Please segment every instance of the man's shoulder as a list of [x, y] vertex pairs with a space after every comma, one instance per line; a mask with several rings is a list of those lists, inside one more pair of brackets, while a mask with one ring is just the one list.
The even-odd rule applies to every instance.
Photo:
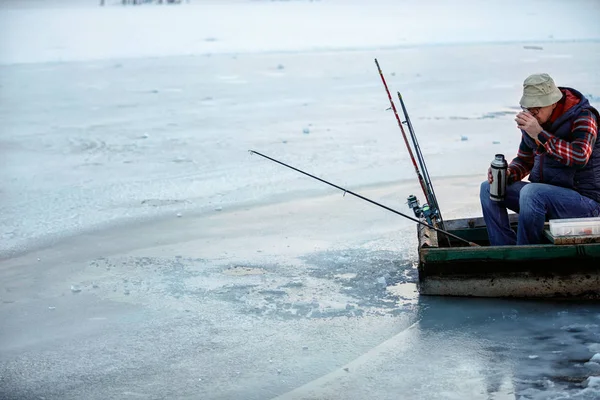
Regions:
[[592, 123], [597, 126], [597, 123], [600, 118], [600, 113], [594, 107], [590, 106], [580, 110], [578, 114], [576, 116], [575, 122]]
[[592, 106], [588, 106], [590, 107], [583, 108], [579, 114], [579, 117], [590, 117], [596, 120], [600, 117], [600, 113], [597, 109]]

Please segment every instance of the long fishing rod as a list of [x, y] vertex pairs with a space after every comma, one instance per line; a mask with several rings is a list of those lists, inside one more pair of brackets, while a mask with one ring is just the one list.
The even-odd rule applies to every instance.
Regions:
[[479, 246], [476, 244], [466, 240], [444, 230], [435, 227], [415, 218], [409, 216], [389, 207], [377, 202], [332, 183], [294, 167], [258, 152], [253, 150], [249, 150], [249, 154], [255, 154], [291, 169], [336, 188], [344, 192], [344, 196], [347, 193], [373, 204], [406, 218], [412, 221], [425, 226], [429, 228], [465, 243], [471, 246]]
[[433, 187], [433, 185], [430, 177], [413, 127], [411, 122], [404, 102], [400, 92], [397, 93], [400, 103], [405, 119], [405, 121], [409, 131], [421, 170], [423, 174], [427, 191], [427, 195], [426, 197], [429, 204], [437, 213], [440, 225], [443, 229], [443, 219], [441, 213]]
[[375, 63], [377, 67], [384, 86], [393, 111], [399, 126], [407, 148], [421, 187], [426, 198], [428, 198], [427, 194], [427, 190], [425, 184], [424, 179], [420, 172], [416, 161], [410, 146], [404, 129], [401, 121], [398, 115], [395, 105], [393, 101], [389, 90], [384, 76], [377, 59], [375, 59]]

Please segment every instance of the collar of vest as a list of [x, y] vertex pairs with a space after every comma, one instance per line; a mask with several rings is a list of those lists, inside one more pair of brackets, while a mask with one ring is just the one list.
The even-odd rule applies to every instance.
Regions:
[[554, 127], [560, 126], [564, 122], [579, 114], [584, 108], [589, 108], [590, 106], [589, 102], [583, 94], [575, 89], [566, 87], [559, 87], [564, 96], [562, 98], [558, 103], [551, 116], [549, 123], [551, 132]]

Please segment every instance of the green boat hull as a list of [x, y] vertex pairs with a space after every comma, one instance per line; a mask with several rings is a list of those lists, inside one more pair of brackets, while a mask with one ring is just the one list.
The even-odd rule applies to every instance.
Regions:
[[[423, 295], [489, 297], [545, 298], [600, 299], [600, 243], [583, 243], [587, 240], [581, 240], [576, 244], [565, 244], [557, 245], [550, 242], [533, 246], [489, 246], [486, 228], [482, 218], [445, 221], [445, 227], [449, 232], [481, 245], [477, 247], [470, 247], [453, 240], [449, 241], [445, 236], [418, 225], [419, 243], [419, 292]], [[516, 216], [512, 216], [514, 226], [516, 226]]]

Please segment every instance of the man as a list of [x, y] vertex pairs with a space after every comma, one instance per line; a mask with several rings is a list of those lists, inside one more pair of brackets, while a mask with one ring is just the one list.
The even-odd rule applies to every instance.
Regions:
[[[522, 138], [517, 155], [509, 165], [505, 200], [501, 202], [492, 201], [489, 194], [490, 184], [494, 179], [488, 169], [488, 181], [481, 183], [480, 198], [491, 245], [538, 244], [542, 242], [544, 222], [550, 219], [596, 217], [600, 215], [600, 140], [597, 140], [600, 114], [578, 90], [565, 87], [557, 87], [549, 75], [544, 73], [529, 76], [524, 82], [520, 104], [523, 111], [517, 114], [515, 121], [522, 134]], [[507, 208], [519, 214], [518, 229], [516, 234], [509, 225]], [[529, 174], [529, 182], [521, 181]]]

